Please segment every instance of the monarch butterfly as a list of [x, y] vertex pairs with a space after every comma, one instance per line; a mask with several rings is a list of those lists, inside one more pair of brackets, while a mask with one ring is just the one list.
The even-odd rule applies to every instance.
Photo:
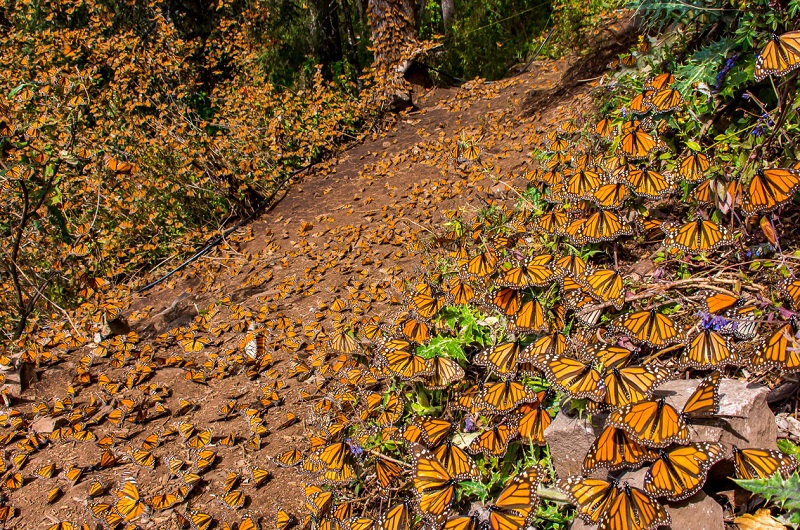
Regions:
[[436, 354], [431, 360], [431, 366], [434, 373], [430, 376], [423, 378], [423, 384], [427, 389], [434, 390], [440, 390], [445, 389], [452, 383], [462, 380], [465, 374], [464, 369], [453, 359]]
[[496, 251], [492, 246], [487, 245], [487, 247], [485, 251], [471, 259], [468, 263], [465, 272], [470, 275], [482, 278], [487, 276], [495, 272], [498, 262]]
[[115, 492], [118, 498], [115, 509], [120, 516], [127, 522], [149, 512], [149, 508], [141, 499], [137, 483], [132, 477], [127, 476], [124, 480], [119, 490]]
[[328, 345], [330, 349], [338, 353], [351, 354], [360, 351], [360, 345], [353, 337], [344, 330], [338, 330], [331, 334]]
[[345, 442], [337, 442], [320, 449], [312, 454], [312, 458], [322, 463], [327, 469], [336, 470], [342, 469], [348, 457], [349, 453]]
[[389, 508], [387, 512], [381, 515], [377, 522], [376, 530], [409, 530], [410, 526], [410, 511], [407, 502], [402, 502], [390, 508]]
[[779, 286], [780, 291], [791, 303], [793, 308], [797, 309], [800, 305], [800, 279], [786, 278]]
[[484, 388], [477, 398], [486, 409], [499, 414], [507, 412], [517, 407], [520, 403], [537, 401], [537, 397], [531, 388], [519, 382], [506, 380], [501, 382], [494, 383]]
[[597, 172], [586, 169], [580, 169], [567, 180], [566, 185], [566, 195], [573, 200], [577, 200], [581, 198], [590, 191], [597, 188], [603, 184], [603, 177]]
[[[743, 340], [749, 340], [755, 337], [757, 329], [757, 324], [753, 318], [753, 314], [756, 308], [753, 304], [750, 304], [748, 299], [724, 293], [713, 293], [704, 300], [704, 305], [707, 312], [716, 315], [723, 315], [732, 321], [714, 328], [722, 335], [728, 335], [732, 334]], [[717, 326], [717, 324], [712, 321], [712, 325]]]
[[601, 343], [594, 346], [584, 354], [590, 359], [592, 359], [607, 370], [613, 368], [621, 368], [627, 364], [633, 352], [626, 348]]
[[458, 275], [452, 277], [448, 280], [449, 288], [448, 292], [452, 298], [454, 304], [461, 305], [467, 304], [476, 298], [476, 293], [474, 288], [467, 282], [465, 277]]
[[689, 432], [683, 417], [670, 405], [668, 405], [663, 398], [658, 400], [647, 400], [629, 404], [619, 409], [612, 411], [608, 418], [606, 425], [623, 429], [637, 442], [653, 447], [665, 447], [671, 443], [686, 443], [689, 439]]
[[641, 122], [631, 125], [622, 125], [628, 129], [622, 136], [618, 149], [623, 155], [632, 160], [636, 160], [646, 158], [652, 152], [666, 149], [666, 144], [661, 140], [642, 130]]
[[434, 447], [440, 444], [452, 431], [453, 425], [448, 421], [430, 417], [415, 417], [410, 420], [420, 431], [420, 438], [427, 447]]
[[677, 170], [677, 175], [681, 177], [684, 181], [691, 183], [703, 179], [705, 173], [711, 166], [711, 161], [708, 156], [700, 152], [691, 151], [680, 160]]
[[444, 524], [443, 530], [479, 530], [483, 527], [481, 527], [479, 518], [475, 515], [463, 516], [459, 515], [450, 516]]
[[770, 335], [767, 339], [748, 361], [752, 369], [765, 369], [796, 370], [800, 369], [800, 350], [797, 337], [799, 328], [796, 320], [793, 316], [789, 322], [783, 325]]
[[402, 471], [399, 465], [391, 461], [380, 458], [376, 458], [376, 472], [377, 478], [382, 490], [385, 490], [401, 475]]
[[531, 444], [538, 445], [545, 445], [544, 432], [550, 424], [552, 420], [543, 403], [544, 391], [539, 396], [539, 403], [533, 404], [523, 403], [514, 411], [522, 415], [519, 420], [518, 431], [521, 438]]
[[676, 376], [674, 373], [663, 367], [651, 365], [647, 366], [611, 367], [606, 370], [603, 375], [606, 390], [602, 403], [608, 408], [614, 409], [649, 398], [656, 386]]
[[521, 530], [530, 524], [538, 509], [539, 501], [537, 490], [541, 482], [544, 472], [540, 467], [535, 466], [523, 470], [505, 483], [504, 489], [500, 492], [496, 501], [486, 506], [489, 513], [488, 526], [489, 530]]
[[606, 117], [600, 120], [595, 126], [594, 130], [594, 134], [602, 138], [609, 138], [614, 135], [614, 131], [612, 121], [607, 115]]
[[586, 278], [586, 282], [594, 295], [604, 302], [610, 301], [618, 311], [624, 304], [624, 296], [622, 275], [617, 270], [603, 269], [598, 269], [591, 274]]
[[510, 342], [504, 342], [483, 350], [474, 357], [473, 363], [479, 366], [489, 367], [490, 371], [499, 377], [504, 378], [513, 377], [517, 370], [518, 359], [521, 349], [519, 341], [512, 341]]
[[655, 497], [666, 497], [671, 501], [680, 501], [693, 495], [702, 487], [705, 482], [708, 469], [724, 457], [724, 446], [719, 443], [694, 443], [687, 446], [678, 448], [668, 451], [662, 449], [658, 451], [658, 458], [649, 468], [644, 480], [644, 489]]
[[430, 340], [430, 329], [426, 321], [413, 318], [409, 316], [406, 320], [398, 321], [399, 328], [401, 333], [410, 340], [417, 343], [424, 343]]
[[197, 511], [191, 511], [190, 514], [190, 518], [192, 530], [206, 530], [210, 527], [214, 520], [212, 516], [209, 514]]
[[295, 520], [294, 516], [279, 507], [277, 511], [276, 520], [276, 530], [286, 530], [294, 524]]
[[623, 183], [611, 183], [600, 186], [592, 191], [587, 198], [602, 208], [615, 209], [622, 208], [626, 199], [630, 196], [630, 191], [627, 185]]
[[495, 425], [490, 429], [481, 433], [467, 447], [467, 451], [473, 454], [482, 453], [489, 457], [502, 457], [506, 452], [509, 443], [518, 436], [518, 418], [508, 418], [505, 423]]
[[649, 102], [649, 99], [656, 90], [646, 88], [644, 90], [633, 98], [628, 106], [628, 110], [635, 115], [641, 115], [649, 113], [651, 109]]
[[779, 472], [784, 479], [798, 466], [797, 459], [792, 455], [788, 455], [776, 450], [752, 448], [754, 449], [740, 449], [733, 444], [733, 456], [735, 473], [737, 478], [742, 479], [753, 479], [768, 478]]
[[563, 333], [556, 332], [540, 338], [524, 348], [519, 357], [519, 362], [530, 364], [541, 370], [546, 370], [546, 360], [563, 355], [569, 344], [567, 337]]
[[510, 287], [506, 287], [496, 291], [487, 293], [485, 304], [490, 307], [504, 314], [509, 317], [515, 315], [519, 310], [522, 304], [522, 293], [517, 289]]
[[646, 88], [650, 88], [654, 90], [662, 90], [669, 87], [674, 83], [675, 79], [674, 75], [668, 72], [657, 75], [654, 77], [647, 80], [644, 85]]
[[147, 467], [151, 469], [154, 469], [156, 465], [156, 459], [154, 455], [149, 451], [143, 450], [133, 450], [131, 453], [131, 457], [135, 463], [143, 467]]
[[655, 113], [663, 113], [670, 112], [681, 109], [686, 104], [678, 90], [671, 88], [665, 88], [653, 94], [645, 104], [651, 108]]
[[133, 171], [134, 167], [131, 163], [124, 161], [119, 160], [112, 157], [108, 155], [104, 155], [103, 161], [105, 166], [111, 170], [117, 173], [129, 173]]
[[579, 477], [570, 477], [558, 483], [559, 488], [567, 494], [573, 504], [577, 506], [579, 515], [589, 524], [600, 524], [599, 528], [619, 530], [624, 529], [651, 530], [671, 523], [671, 518], [664, 508], [645, 492], [626, 483], [620, 488], [615, 480], [610, 481]]
[[385, 368], [388, 373], [396, 376], [405, 381], [411, 380], [423, 377], [429, 377], [434, 375], [431, 361], [408, 351], [402, 350], [395, 350], [385, 353]]
[[231, 490], [225, 494], [222, 498], [222, 502], [230, 508], [239, 509], [243, 507], [245, 503], [246, 497], [242, 490]]
[[415, 313], [424, 319], [429, 319], [435, 315], [446, 303], [445, 297], [436, 297], [423, 293], [418, 293], [411, 296], [410, 300], [414, 307]]
[[511, 331], [519, 333], [533, 333], [547, 330], [549, 326], [545, 318], [543, 308], [539, 300], [535, 298], [524, 302], [518, 311], [512, 318], [508, 324], [507, 328]]
[[587, 242], [592, 243], [596, 243], [604, 241], [612, 241], [623, 235], [629, 235], [633, 234], [631, 226], [616, 213], [609, 210], [601, 210], [596, 212], [584, 220], [580, 228], [580, 234], [576, 237], [569, 237], [573, 242], [582, 244]]
[[552, 256], [548, 254], [538, 256], [529, 258], [522, 262], [519, 266], [508, 269], [496, 282], [496, 285], [506, 287], [524, 288], [529, 287], [541, 287], [546, 285], [553, 280], [554, 274], [552, 270], [546, 266], [552, 261]]
[[725, 245], [732, 244], [733, 241], [727, 229], [711, 221], [698, 218], [697, 220], [689, 222], [674, 230], [668, 228], [666, 231], [668, 234], [664, 241], [665, 245], [672, 248], [676, 248], [684, 252], [691, 254], [701, 253], [710, 251]]
[[773, 210], [792, 199], [794, 195], [800, 188], [800, 171], [793, 169], [775, 169], [763, 170], [759, 169], [744, 190], [742, 207], [742, 211], [747, 215], [752, 215]]
[[559, 356], [546, 359], [545, 364], [545, 374], [548, 381], [552, 384], [567, 392], [570, 396], [576, 399], [590, 399], [594, 401], [601, 401], [606, 391], [605, 384], [602, 379], [599, 371], [594, 368], [593, 363], [585, 363], [575, 359]]
[[733, 356], [730, 345], [726, 339], [716, 332], [710, 329], [706, 329], [699, 332], [690, 342], [686, 347], [678, 362], [681, 367], [689, 367], [700, 370], [713, 369], [730, 364], [735, 364], [736, 359]]
[[668, 317], [659, 313], [654, 309], [628, 314], [618, 319], [613, 325], [615, 329], [636, 341], [657, 348], [682, 340], [682, 334], [675, 323]]
[[670, 180], [666, 178], [663, 174], [647, 168], [633, 168], [622, 178], [626, 181], [634, 188], [633, 192], [639, 196], [655, 200], [659, 199], [673, 192], [674, 187]]
[[633, 440], [624, 430], [610, 426], [606, 426], [602, 433], [595, 440], [587, 453], [582, 466], [583, 475], [587, 475], [597, 468], [605, 468], [612, 472], [620, 469], [637, 467], [642, 463], [654, 460], [659, 456], [654, 450]]
[[290, 467], [295, 465], [300, 462], [302, 458], [302, 454], [299, 450], [295, 449], [290, 449], [280, 453], [274, 457], [272, 459], [275, 464], [281, 467]]
[[411, 454], [413, 469], [413, 485], [418, 504], [419, 512], [426, 521], [441, 521], [446, 515], [455, 497], [455, 487], [458, 482], [465, 480], [469, 476], [452, 475], [431, 452], [420, 445], [416, 444], [411, 447]]
[[754, 70], [754, 76], [756, 81], [760, 81], [770, 75], [783, 76], [800, 67], [800, 31], [791, 31], [780, 36], [773, 34], [765, 47], [761, 52], [757, 58]]
[[216, 453], [213, 451], [205, 449], [207, 450], [201, 450], [197, 455], [195, 464], [198, 470], [199, 471], [203, 471], [211, 467], [214, 463], [216, 459]]
[[454, 445], [451, 440], [446, 440], [445, 442], [433, 450], [433, 454], [451, 475], [467, 477], [472, 480], [481, 480], [481, 474], [474, 462], [462, 449]]
[[631, 68], [636, 65], [637, 60], [635, 56], [631, 53], [626, 55], [621, 58], [621, 61], [622, 65], [628, 68]]
[[149, 501], [149, 505], [155, 510], [159, 510], [159, 511], [168, 509], [174, 506], [183, 500], [182, 497], [174, 493], [169, 493], [155, 496]]

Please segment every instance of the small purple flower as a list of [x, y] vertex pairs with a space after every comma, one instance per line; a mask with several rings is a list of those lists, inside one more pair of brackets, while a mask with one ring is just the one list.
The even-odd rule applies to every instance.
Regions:
[[721, 71], [717, 74], [716, 78], [715, 87], [713, 91], [714, 93], [718, 93], [721, 89], [725, 79], [732, 68], [735, 64], [739, 55], [735, 54], [727, 60], [725, 65]]
[[474, 420], [471, 416], [467, 416], [465, 420], [465, 432], [469, 433], [477, 431], [477, 427]]
[[345, 441], [350, 451], [353, 455], [357, 457], [361, 456], [364, 452], [364, 450], [354, 442], [353, 442], [351, 438], [347, 438]]
[[757, 125], [751, 132], [750, 134], [754, 136], [759, 137], [764, 135], [764, 130], [762, 126], [761, 125]]

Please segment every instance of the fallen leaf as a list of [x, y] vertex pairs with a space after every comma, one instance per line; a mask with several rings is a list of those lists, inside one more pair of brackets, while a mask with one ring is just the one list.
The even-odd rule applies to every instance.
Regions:
[[754, 514], [745, 514], [734, 519], [734, 523], [738, 526], [740, 530], [785, 530], [785, 526], [774, 519], [771, 515], [770, 510], [766, 509], [760, 509]]

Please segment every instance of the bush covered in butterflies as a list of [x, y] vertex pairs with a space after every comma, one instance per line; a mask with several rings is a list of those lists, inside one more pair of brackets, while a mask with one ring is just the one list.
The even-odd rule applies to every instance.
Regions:
[[[191, 251], [197, 242], [208, 238], [224, 219], [250, 210], [292, 171], [318, 161], [346, 137], [359, 136], [364, 118], [371, 114], [348, 81], [326, 82], [318, 73], [304, 86], [290, 92], [269, 83], [260, 64], [260, 50], [269, 44], [259, 40], [270, 13], [262, 1], [243, 6], [235, 2], [220, 2], [215, 8], [208, 39], [190, 38], [198, 28], [186, 28], [187, 21], [159, 2], [46, 2], [2, 2], [0, 61], [3, 72], [0, 100], [0, 226], [6, 251], [0, 257], [0, 323], [5, 339], [20, 337], [42, 307], [70, 309], [79, 303], [99, 304], [95, 291], [103, 292], [132, 275], [143, 273], [164, 259]], [[116, 293], [110, 292], [108, 305], [115, 305]]]
[[[800, 281], [795, 277], [800, 247], [795, 231], [800, 175], [796, 79], [800, 63], [800, 31], [796, 31], [798, 3], [747, 3], [747, 10], [721, 2], [700, 6], [642, 3], [648, 24], [671, 30], [643, 38], [597, 86], [599, 115], [571, 117], [533, 135], [537, 154], [513, 205], [494, 203], [470, 221], [454, 213], [431, 243], [425, 266], [414, 279], [397, 286], [403, 292], [401, 312], [358, 323], [341, 321], [327, 348], [340, 356], [326, 381], [327, 397], [316, 402], [308, 436], [312, 449], [304, 455], [292, 451], [277, 457], [283, 465], [297, 465], [328, 486], [306, 486], [308, 514], [300, 521], [309, 527], [340, 528], [503, 530], [564, 527], [575, 515], [606, 530], [653, 529], [671, 522], [665, 506], [695, 502], [704, 487], [712, 493], [737, 487], [723, 478], [707, 484], [710, 469], [727, 467], [738, 485], [771, 501], [759, 515], [761, 524], [800, 524], [797, 497], [797, 447], [785, 439], [776, 448], [739, 446], [695, 438], [693, 423], [726, 424], [720, 410], [720, 380], [735, 378], [775, 385], [800, 370]], [[544, 433], [556, 414], [586, 415], [603, 427], [576, 476], [555, 476]], [[680, 410], [655, 394], [662, 383], [679, 378], [695, 379], [698, 386]], [[623, 474], [646, 467], [642, 487], [629, 483]], [[481, 164], [478, 154], [459, 158], [458, 164]], [[744, 507], [728, 503], [731, 522]], [[794, 411], [793, 402], [774, 405]], [[309, 370], [298, 358], [295, 369]], [[293, 517], [281, 511], [281, 522]]]

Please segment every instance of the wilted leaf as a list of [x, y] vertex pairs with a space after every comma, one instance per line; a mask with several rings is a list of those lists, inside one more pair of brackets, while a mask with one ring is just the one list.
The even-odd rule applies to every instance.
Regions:
[[780, 523], [771, 516], [770, 510], [766, 509], [760, 509], [754, 514], [746, 514], [734, 519], [734, 523], [738, 526], [740, 530], [785, 530], [785, 526]]

